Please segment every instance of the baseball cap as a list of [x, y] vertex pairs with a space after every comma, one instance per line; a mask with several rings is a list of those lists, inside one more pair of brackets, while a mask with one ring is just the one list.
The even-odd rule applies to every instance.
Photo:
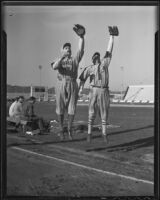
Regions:
[[20, 97], [16, 97], [15, 100], [24, 99], [24, 96], [18, 96]]
[[100, 53], [99, 52], [95, 52], [92, 57], [92, 61], [96, 56], [99, 56], [100, 58]]
[[71, 47], [71, 43], [68, 42], [63, 45], [63, 49], [67, 46]]
[[31, 101], [35, 101], [37, 99], [33, 96], [31, 96], [31, 98], [30, 96], [28, 100]]

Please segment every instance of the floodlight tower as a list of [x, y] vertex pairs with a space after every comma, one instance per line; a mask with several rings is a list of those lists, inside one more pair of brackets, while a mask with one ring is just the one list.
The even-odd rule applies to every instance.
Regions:
[[41, 74], [42, 66], [40, 64], [39, 67], [38, 66], [40, 73], [40, 88], [41, 86]]
[[[42, 65], [40, 65], [38, 66], [40, 73], [40, 88], [41, 86], [41, 75]], [[41, 101], [41, 93], [39, 93], [39, 101]]]

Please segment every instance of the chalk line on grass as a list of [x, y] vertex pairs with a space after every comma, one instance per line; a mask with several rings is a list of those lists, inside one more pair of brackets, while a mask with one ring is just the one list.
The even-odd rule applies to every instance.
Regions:
[[99, 169], [95, 168], [80, 164], [76, 163], [71, 161], [65, 160], [58, 158], [52, 156], [46, 155], [32, 151], [17, 147], [12, 147], [12, 149], [14, 149], [24, 152], [38, 156], [44, 157], [50, 159], [54, 160], [68, 164], [78, 167], [79, 167], [90, 170], [101, 173], [106, 174], [113, 176], [115, 176], [126, 179], [138, 182], [142, 182], [148, 184], [152, 184], [153, 186], [154, 182], [142, 179], [140, 179], [133, 177], [120, 174], [108, 171], [106, 171]]

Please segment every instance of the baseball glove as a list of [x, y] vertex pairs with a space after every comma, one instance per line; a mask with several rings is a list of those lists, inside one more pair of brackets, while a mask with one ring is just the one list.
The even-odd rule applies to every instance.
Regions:
[[73, 29], [76, 33], [78, 36], [83, 37], [85, 34], [85, 28], [81, 25], [79, 24], [75, 24], [75, 27], [74, 25]]
[[112, 26], [114, 27], [108, 26], [109, 31], [110, 35], [117, 36], [119, 35], [119, 31], [117, 26]]

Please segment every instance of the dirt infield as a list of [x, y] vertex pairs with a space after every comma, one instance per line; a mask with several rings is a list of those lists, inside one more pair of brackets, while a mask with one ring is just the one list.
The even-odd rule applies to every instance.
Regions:
[[[33, 136], [25, 135], [13, 132], [8, 132], [7, 137], [7, 195], [45, 196], [93, 196], [152, 196], [154, 184], [154, 121], [154, 109], [149, 107], [145, 108], [125, 107], [110, 107], [109, 124], [114, 126], [108, 126], [109, 144], [104, 143], [101, 136], [101, 130], [97, 127], [94, 128], [92, 141], [89, 145], [86, 141], [87, 127], [87, 106], [78, 106], [75, 120], [73, 141], [68, 141], [67, 135], [65, 141], [60, 141], [58, 134], [58, 129], [56, 126], [48, 135], [37, 135]], [[55, 108], [55, 104], [47, 103], [39, 103], [35, 106], [38, 114], [48, 119], [52, 120], [56, 120]], [[100, 121], [97, 117], [96, 124], [100, 124]]]

